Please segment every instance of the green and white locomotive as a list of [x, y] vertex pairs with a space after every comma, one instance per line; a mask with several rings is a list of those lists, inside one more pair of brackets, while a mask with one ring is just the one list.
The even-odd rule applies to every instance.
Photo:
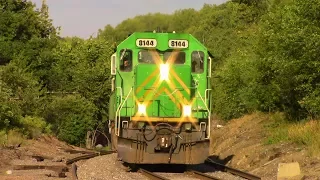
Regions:
[[119, 156], [124, 162], [135, 164], [202, 164], [209, 155], [210, 133], [210, 116], [211, 112], [210, 99], [211, 57], [206, 47], [190, 34], [149, 32], [135, 32], [118, 45], [116, 51], [111, 58], [112, 91], [109, 108], [109, 126], [111, 130], [112, 142], [117, 151]]

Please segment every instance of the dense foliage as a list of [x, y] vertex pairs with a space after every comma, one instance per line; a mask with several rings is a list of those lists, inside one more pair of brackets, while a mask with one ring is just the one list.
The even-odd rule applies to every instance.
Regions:
[[48, 7], [44, 2], [40, 10], [35, 9], [35, 5], [30, 2], [21, 0], [0, 0], [0, 7], [0, 49], [0, 92], [0, 131], [7, 132], [12, 129], [17, 128], [24, 134], [30, 137], [36, 137], [43, 132], [52, 133], [61, 139], [73, 144], [80, 144], [85, 142], [86, 132], [104, 124], [107, 116], [107, 108], [110, 90], [110, 79], [109, 81], [110, 64], [109, 60], [113, 50], [108, 41], [101, 39], [92, 39], [84, 40], [76, 37], [70, 38], [61, 38], [58, 34], [59, 29], [54, 27], [48, 17]]
[[0, 131], [6, 132], [17, 127], [22, 133], [31, 137], [35, 137], [43, 132], [52, 133], [61, 139], [73, 144], [79, 144], [83, 143], [87, 131], [103, 126], [108, 117], [107, 112], [110, 90], [110, 57], [115, 44], [120, 42], [133, 32], [159, 29], [165, 32], [171, 31], [191, 33], [207, 46], [214, 56], [212, 101], [214, 113], [223, 119], [230, 119], [255, 111], [273, 112], [280, 111], [284, 112], [292, 119], [319, 118], [320, 114], [320, 62], [318, 58], [320, 54], [320, 45], [318, 40], [320, 35], [320, 0], [287, 0], [283, 1], [275, 0], [233, 0], [220, 5], [205, 4], [201, 10], [188, 9], [178, 10], [171, 15], [158, 13], [142, 15], [125, 20], [115, 27], [108, 25], [98, 33], [96, 38], [83, 39], [75, 37], [61, 38], [58, 33], [60, 28], [54, 27], [48, 16], [48, 7], [44, 2], [40, 10], [35, 9], [35, 5], [30, 2], [22, 0], [0, 0]]

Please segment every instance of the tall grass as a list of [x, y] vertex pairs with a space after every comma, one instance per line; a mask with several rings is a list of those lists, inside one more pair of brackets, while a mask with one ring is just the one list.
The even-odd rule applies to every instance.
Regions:
[[22, 133], [17, 130], [9, 130], [8, 132], [2, 131], [0, 131], [0, 147], [8, 147], [15, 146], [23, 144], [26, 140], [26, 138]]
[[276, 114], [269, 115], [267, 124], [265, 126], [265, 131], [267, 138], [265, 142], [267, 144], [274, 144], [289, 140], [288, 133], [288, 129], [289, 123], [286, 119], [284, 114], [282, 113], [274, 113]]
[[306, 147], [309, 151], [311, 155], [320, 155], [320, 120], [313, 120], [298, 122], [291, 122], [287, 120], [283, 114], [279, 113], [276, 113], [269, 116], [268, 121], [270, 121], [266, 124], [265, 129], [267, 138], [265, 142], [267, 144], [275, 144], [283, 142], [290, 142]]
[[306, 122], [302, 123], [298, 123], [290, 125], [288, 129], [289, 140], [298, 144], [307, 146], [310, 151], [311, 155], [316, 155], [320, 154], [320, 121], [318, 120], [313, 120]]

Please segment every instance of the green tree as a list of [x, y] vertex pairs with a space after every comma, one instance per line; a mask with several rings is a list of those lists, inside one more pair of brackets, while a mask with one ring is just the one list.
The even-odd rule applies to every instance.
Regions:
[[52, 130], [55, 135], [60, 139], [65, 141], [71, 144], [78, 145], [83, 144], [85, 141], [86, 132], [93, 129], [96, 122], [95, 111], [97, 110], [95, 106], [89, 101], [83, 97], [79, 95], [73, 95], [61, 96], [61, 93], [56, 96], [51, 96], [52, 101], [48, 105], [43, 115], [46, 121], [52, 124]]
[[318, 42], [320, 31], [320, 23], [318, 22], [320, 9], [320, 1], [316, 0], [307, 1], [299, 0], [292, 0], [292, 2], [283, 4], [280, 6], [273, 6], [273, 8], [264, 19], [262, 25], [262, 29], [259, 47], [259, 54], [261, 58], [261, 65], [259, 68], [263, 75], [260, 80], [261, 84], [265, 84], [275, 90], [277, 94], [270, 97], [274, 100], [273, 103], [279, 110], [287, 112], [293, 118], [303, 118], [309, 115], [312, 117], [319, 117], [320, 113], [319, 108], [320, 102], [318, 97], [319, 93], [319, 86], [320, 80], [319, 71], [320, 67], [318, 58], [320, 54], [318, 50], [320, 46]]
[[41, 14], [41, 12], [35, 11], [35, 5], [29, 1], [15, 0], [0, 0], [0, 9], [1, 7], [0, 16], [0, 65], [5, 64], [9, 62], [22, 50], [24, 50], [25, 46], [31, 39], [36, 38], [47, 38], [55, 36], [56, 30], [52, 25], [48, 19]]

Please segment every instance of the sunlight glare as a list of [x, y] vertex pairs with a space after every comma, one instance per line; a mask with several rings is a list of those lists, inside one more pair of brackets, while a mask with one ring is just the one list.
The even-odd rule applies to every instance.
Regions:
[[169, 72], [169, 65], [167, 64], [160, 64], [160, 80], [168, 80]]

